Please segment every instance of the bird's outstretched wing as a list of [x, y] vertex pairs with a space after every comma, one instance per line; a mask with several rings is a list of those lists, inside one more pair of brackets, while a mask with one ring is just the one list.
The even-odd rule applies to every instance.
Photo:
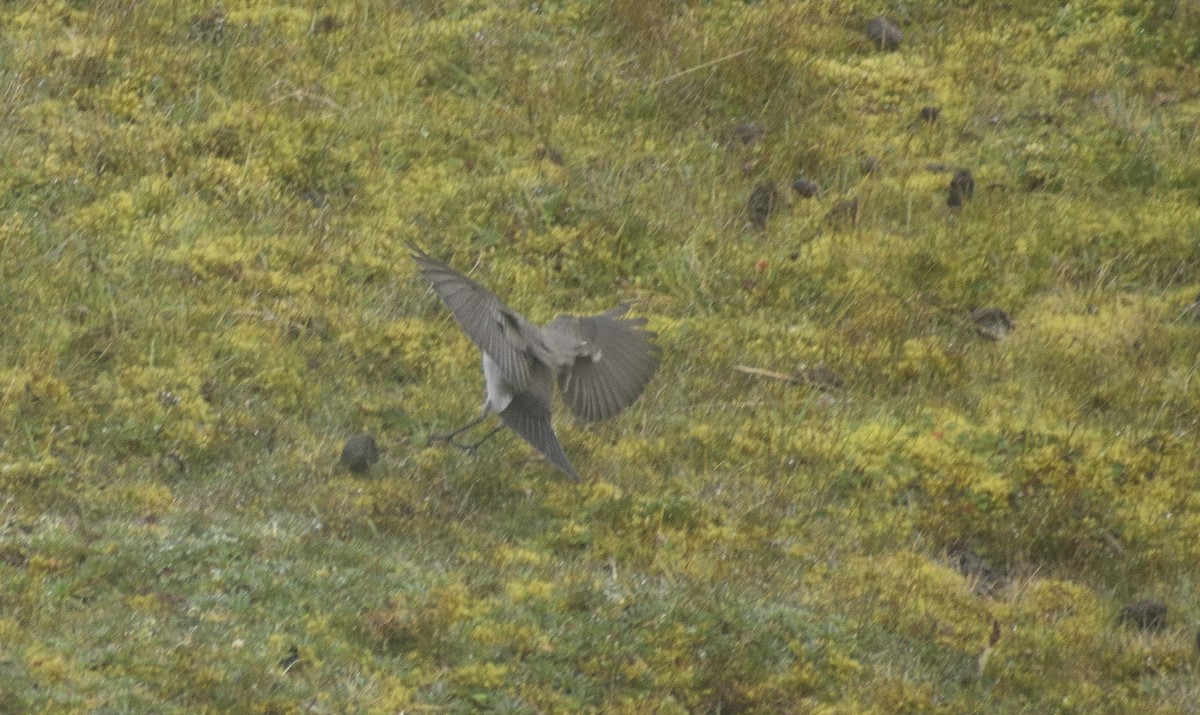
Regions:
[[413, 258], [423, 275], [431, 284], [470, 339], [498, 365], [506, 381], [517, 389], [528, 384], [535, 356], [532, 343], [538, 338], [538, 328], [519, 314], [509, 308], [492, 293], [474, 281], [445, 264], [430, 257], [415, 245], [409, 244]]
[[[557, 439], [551, 424], [551, 414], [548, 393], [544, 398], [533, 392], [522, 392], [515, 395], [507, 407], [498, 414], [504, 423], [529, 443], [574, 481], [579, 482], [580, 478]], [[549, 378], [547, 377], [547, 389], [549, 389]]]
[[[653, 342], [656, 334], [643, 328], [646, 323], [644, 318], [633, 319], [621, 317], [628, 311], [628, 306], [622, 305], [601, 315], [584, 317], [560, 316], [542, 329], [547, 333], [557, 333], [554, 337], [569, 336], [575, 341], [574, 358], [559, 374], [559, 386], [565, 402], [575, 415], [584, 420], [595, 421], [613, 417], [633, 403], [640, 395], [659, 366], [660, 347]], [[562, 340], [549, 340], [556, 345]]]

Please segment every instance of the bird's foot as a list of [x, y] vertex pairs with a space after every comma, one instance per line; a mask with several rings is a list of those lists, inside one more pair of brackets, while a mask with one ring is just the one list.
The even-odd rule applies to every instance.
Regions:
[[443, 442], [453, 443], [454, 433], [434, 433], [427, 436], [427, 447], [432, 446], [436, 443]]
[[480, 442], [464, 444], [457, 440], [457, 433], [440, 433], [429, 435], [427, 439], [427, 446], [432, 446], [437, 443], [445, 443], [474, 456], [478, 447]]
[[459, 429], [448, 433], [434, 433], [429, 435], [427, 439], [427, 446], [431, 446], [436, 442], [445, 442], [474, 456], [478, 447], [499, 431], [503, 425], [498, 426], [487, 433], [483, 438], [471, 443], [461, 443], [456, 439], [467, 430], [481, 422], [486, 416], [486, 414]]
[[429, 434], [427, 438], [427, 446], [431, 446], [436, 442], [445, 442], [456, 446], [460, 446], [455, 442], [455, 438], [482, 422], [487, 416], [486, 412], [459, 428], [450, 432]]
[[472, 455], [474, 455], [478, 447], [487, 441], [498, 432], [502, 429], [502, 425], [490, 431], [480, 439], [472, 443], [464, 445], [456, 445], [463, 449]]

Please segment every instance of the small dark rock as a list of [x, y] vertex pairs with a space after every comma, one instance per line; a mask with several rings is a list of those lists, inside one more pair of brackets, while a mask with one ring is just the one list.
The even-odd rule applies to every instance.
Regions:
[[903, 40], [903, 32], [896, 26], [882, 16], [876, 16], [869, 21], [866, 28], [866, 34], [879, 49], [890, 51], [897, 50]]
[[343, 23], [334, 15], [326, 13], [319, 18], [315, 20], [312, 26], [312, 32], [315, 34], [326, 34], [337, 30], [341, 28]]
[[111, 73], [111, 63], [105, 57], [91, 54], [84, 54], [71, 63], [73, 72], [83, 86], [90, 88], [96, 87], [106, 82]]
[[1157, 631], [1165, 629], [1167, 625], [1167, 606], [1162, 602], [1155, 599], [1143, 599], [1129, 604], [1122, 608], [1119, 615], [1120, 622], [1133, 626], [1142, 630]]
[[941, 110], [939, 107], [931, 106], [925, 106], [920, 109], [919, 116], [920, 120], [929, 123], [933, 123], [937, 121], [940, 115]]
[[542, 145], [535, 153], [535, 158], [547, 160], [556, 165], [561, 166], [565, 165], [565, 160], [561, 152], [553, 146], [547, 145]]
[[748, 200], [747, 209], [751, 222], [757, 230], [765, 230], [768, 218], [774, 210], [778, 200], [778, 190], [774, 181], [764, 181], [755, 186]]
[[972, 197], [975, 184], [973, 177], [970, 171], [966, 169], [959, 169], [955, 173], [950, 182], [948, 192], [947, 205], [951, 208], [960, 208], [966, 201]]
[[14, 545], [10, 544], [0, 548], [0, 562], [16, 568], [23, 568], [29, 563], [29, 558], [27, 554]]
[[357, 434], [347, 440], [343, 449], [340, 460], [341, 464], [355, 474], [362, 474], [378, 461], [379, 451], [374, 437], [367, 434]]
[[1006, 337], [1014, 328], [1014, 323], [1010, 316], [1003, 310], [998, 308], [983, 307], [973, 310], [970, 317], [976, 331], [980, 336], [993, 341], [998, 341]]
[[860, 209], [860, 205], [857, 198], [850, 198], [841, 201], [834, 205], [826, 215], [824, 220], [826, 224], [832, 227], [854, 226], [858, 224]]
[[949, 565], [965, 577], [975, 582], [975, 592], [981, 595], [992, 595], [1005, 582], [1006, 578], [971, 548], [958, 543], [949, 549], [947, 555]]
[[821, 364], [815, 366], [802, 369], [799, 374], [804, 383], [822, 390], [837, 390], [845, 387], [845, 381], [841, 376]]
[[318, 189], [311, 189], [302, 193], [300, 197], [307, 202], [314, 208], [319, 210], [328, 207], [328, 198], [325, 193]]
[[1044, 171], [1039, 168], [1033, 167], [1026, 171], [1021, 177], [1021, 184], [1025, 191], [1030, 192], [1038, 191], [1046, 186], [1050, 178]]
[[223, 35], [226, 23], [226, 13], [222, 4], [218, 4], [192, 16], [189, 28], [189, 38], [193, 40], [207, 41], [214, 44], [220, 41]]
[[792, 182], [791, 187], [795, 193], [804, 198], [811, 198], [819, 196], [820, 192], [819, 186], [814, 182], [801, 177], [796, 179]]
[[992, 577], [992, 568], [971, 548], [955, 548], [948, 554], [950, 565], [962, 575], [970, 577]]
[[299, 651], [297, 646], [292, 645], [285, 657], [280, 660], [278, 666], [286, 672], [290, 670], [299, 663], [300, 659]]
[[728, 127], [722, 133], [720, 138], [727, 143], [732, 143], [736, 142], [746, 145], [750, 145], [762, 138], [765, 134], [765, 128], [762, 124], [755, 122], [747, 122]]
[[288, 320], [285, 327], [286, 334], [289, 338], [296, 339], [307, 337], [312, 337], [327, 341], [332, 336], [332, 328], [330, 323], [322, 317], [310, 315], [300, 318]]

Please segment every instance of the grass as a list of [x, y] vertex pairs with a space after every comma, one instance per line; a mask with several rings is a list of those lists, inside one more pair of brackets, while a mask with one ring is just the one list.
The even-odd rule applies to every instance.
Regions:
[[[288, 4], [123, 2], [9, 2], [0, 12], [0, 210], [0, 617], [2, 712], [386, 712], [432, 710], [647, 712], [1196, 712], [1199, 361], [1200, 209], [1196, 200], [1196, 9], [1187, 3], [838, 4], [649, 2]], [[411, 239], [474, 275], [536, 321], [630, 301], [661, 335], [663, 368], [634, 408], [611, 423], [583, 427], [560, 415], [559, 434], [585, 480], [573, 486], [515, 436], [500, 436], [473, 456], [425, 444], [426, 436], [472, 416], [482, 396], [477, 353], [416, 274], [403, 244]], [[385, 456], [368, 474], [354, 476], [337, 465], [343, 440], [363, 430], [377, 436]], [[1118, 621], [1121, 606], [1145, 597], [1168, 605], [1168, 628], [1144, 633]], [[783, 193], [763, 232], [751, 228], [745, 205], [754, 186], [771, 179]], [[984, 340], [969, 317], [979, 307], [1003, 308], [1016, 326], [1003, 341]], [[897, 52], [878, 51], [862, 30], [881, 11], [906, 32]], [[793, 374], [830, 370], [845, 387], [764, 379], [736, 366]], [[976, 192], [960, 210], [945, 205], [955, 168], [971, 168]], [[730, 138], [729, 126], [757, 121], [766, 133], [748, 145]], [[805, 200], [785, 187], [802, 175], [822, 191]], [[827, 222], [831, 209], [854, 198], [858, 212]]]

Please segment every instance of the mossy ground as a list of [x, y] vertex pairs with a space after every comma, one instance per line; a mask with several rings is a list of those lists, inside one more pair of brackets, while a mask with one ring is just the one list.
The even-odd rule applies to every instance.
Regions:
[[[315, 711], [1196, 712], [1200, 504], [1200, 318], [1200, 43], [1194, 2], [971, 3], [407, 2], [384, 3], [184, 2], [6, 2], [0, 21], [0, 597], [0, 709], [96, 712]], [[477, 354], [417, 276], [403, 244], [411, 239], [467, 270], [536, 320], [630, 301], [661, 335], [663, 368], [637, 406], [613, 423], [582, 428], [560, 414], [560, 434], [586, 482], [576, 487], [510, 434], [474, 455], [425, 446], [426, 435], [472, 416], [482, 397]], [[344, 438], [371, 431], [387, 453], [368, 475], [351, 475], [336, 464]], [[1149, 596], [1169, 605], [1165, 631], [1138, 633], [1116, 619], [1122, 604]], [[846, 381], [834, 391], [746, 375], [738, 365], [789, 373], [821, 365]], [[747, 196], [765, 180], [778, 182], [781, 200], [761, 233], [746, 218]], [[977, 336], [969, 315], [980, 306], [1007, 310], [1016, 328], [998, 343]], [[906, 31], [899, 51], [873, 49], [862, 28], [881, 11]], [[945, 205], [956, 167], [971, 168], [976, 192], [959, 211]], [[729, 126], [754, 121], [766, 132], [750, 145], [730, 138]], [[822, 195], [804, 200], [785, 188], [799, 175], [819, 183]], [[832, 207], [853, 197], [857, 215], [826, 222]]]

